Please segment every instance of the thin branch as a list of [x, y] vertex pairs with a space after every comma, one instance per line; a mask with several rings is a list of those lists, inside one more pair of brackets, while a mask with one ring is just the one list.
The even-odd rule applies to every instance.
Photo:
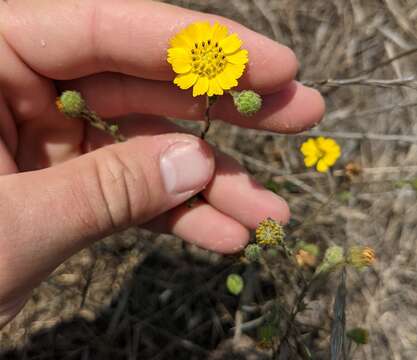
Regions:
[[[417, 143], [417, 135], [384, 134], [367, 133], [353, 132], [336, 132], [315, 130], [311, 130], [298, 134], [294, 134], [290, 136], [295, 137], [312, 137], [320, 136], [337, 138], [341, 139], [362, 140], [387, 141], [395, 141], [411, 143]], [[256, 135], [263, 136], [286, 136], [284, 135], [266, 131], [259, 131]]]
[[340, 132], [320, 131], [314, 130], [312, 131], [306, 132], [304, 136], [322, 136], [342, 139], [365, 140], [388, 141], [396, 141], [412, 143], [417, 143], [417, 135], [408, 135], [386, 134], [365, 133], [353, 132]]
[[345, 312], [346, 304], [346, 271], [344, 268], [341, 273], [340, 283], [337, 289], [333, 312], [333, 316], [331, 336], [330, 353], [331, 351], [331, 360], [346, 360], [345, 345], [345, 330], [346, 316]]
[[336, 87], [358, 85], [367, 86], [388, 87], [405, 86], [417, 89], [417, 81], [415, 80], [415, 76], [411, 76], [403, 78], [393, 79], [370, 79], [363, 76], [358, 76], [360, 77], [341, 79], [333, 79], [311, 80], [305, 80], [301, 83], [307, 86], [323, 86]]
[[[417, 173], [417, 166], [413, 165], [414, 166], [383, 167], [363, 168], [361, 169], [362, 177], [365, 177], [373, 175], [383, 175], [397, 173], [407, 173], [407, 175], [415, 176], [413, 175]], [[295, 179], [305, 179], [322, 178], [326, 177], [326, 174], [317, 172], [302, 172], [304, 173], [292, 174], [287, 174], [279, 176], [274, 177], [273, 180], [279, 182], [287, 180], [292, 181]], [[338, 177], [345, 176], [345, 170], [333, 170], [333, 176]], [[388, 182], [392, 180], [387, 179]]]

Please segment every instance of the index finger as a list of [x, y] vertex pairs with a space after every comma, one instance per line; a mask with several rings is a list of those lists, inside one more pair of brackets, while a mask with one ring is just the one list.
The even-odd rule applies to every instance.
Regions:
[[166, 53], [170, 39], [179, 31], [191, 23], [198, 21], [218, 22], [227, 26], [231, 34], [236, 32], [243, 41], [243, 47], [249, 51], [250, 62], [240, 85], [261, 90], [265, 93], [273, 92], [289, 83], [294, 77], [297, 71], [297, 62], [294, 54], [290, 49], [271, 40], [237, 23], [222, 17], [189, 10], [166, 4], [150, 1], [124, 0], [76, 0], [54, 1], [52, 6], [49, 0], [24, 0], [20, 1], [0, 2], [0, 31], [7, 41], [27, 64], [41, 75], [59, 80], [70, 79], [105, 71], [112, 71], [154, 80], [170, 80], [175, 76], [166, 60]]

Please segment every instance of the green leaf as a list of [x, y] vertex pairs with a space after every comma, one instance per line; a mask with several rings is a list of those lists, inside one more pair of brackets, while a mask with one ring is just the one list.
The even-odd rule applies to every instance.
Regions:
[[234, 295], [238, 295], [242, 292], [244, 285], [244, 281], [240, 275], [236, 274], [230, 274], [227, 278], [226, 282], [226, 286], [227, 286], [229, 292]]
[[268, 180], [264, 185], [267, 189], [277, 194], [280, 190], [281, 186], [278, 183], [271, 179], [272, 180]]

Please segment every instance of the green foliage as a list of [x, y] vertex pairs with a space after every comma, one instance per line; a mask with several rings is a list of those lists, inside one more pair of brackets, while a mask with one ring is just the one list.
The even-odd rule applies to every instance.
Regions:
[[369, 334], [367, 330], [363, 328], [357, 327], [359, 328], [354, 328], [348, 331], [347, 333], [347, 337], [349, 338], [357, 344], [359, 345], [363, 345], [368, 343], [369, 339]]
[[226, 284], [227, 288], [230, 293], [234, 295], [238, 295], [242, 292], [244, 285], [244, 281], [240, 275], [236, 274], [231, 274], [227, 277]]
[[274, 181], [275, 180], [269, 179], [264, 185], [267, 189], [277, 194], [278, 194], [281, 189], [281, 185]]
[[337, 196], [338, 200], [344, 203], [346, 203], [350, 200], [352, 199], [352, 193], [349, 191], [342, 191], [337, 194]]

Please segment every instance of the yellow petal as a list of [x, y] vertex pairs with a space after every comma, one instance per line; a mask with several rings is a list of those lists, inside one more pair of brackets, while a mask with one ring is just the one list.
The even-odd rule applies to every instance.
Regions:
[[321, 159], [329, 166], [333, 166], [337, 160], [339, 156], [337, 155], [331, 154], [327, 154]]
[[209, 80], [209, 85], [207, 94], [208, 96], [219, 95], [223, 95], [223, 90], [216, 79], [217, 78], [214, 78]]
[[184, 31], [181, 31], [180, 33], [173, 37], [170, 41], [170, 43], [171, 47], [176, 48], [176, 47], [181, 48], [191, 48], [194, 44], [194, 42], [188, 37]]
[[228, 30], [226, 26], [220, 25], [220, 24], [216, 22], [213, 26], [211, 30], [211, 38], [213, 42], [218, 42], [222, 40], [227, 37], [228, 33]]
[[238, 85], [238, 82], [237, 82], [235, 77], [228, 72], [226, 71], [221, 72], [216, 78], [218, 82], [222, 89], [227, 90], [229, 90], [234, 87]]
[[226, 58], [228, 62], [239, 65], [243, 65], [247, 63], [248, 61], [248, 51], [246, 50], [241, 50], [231, 55], [227, 55]]
[[172, 48], [168, 49], [168, 56], [167, 61], [171, 64], [174, 71], [175, 72], [180, 74], [189, 72], [191, 69], [191, 55], [189, 50], [188, 49], [180, 48]]
[[186, 36], [193, 40], [194, 44], [196, 42], [200, 42], [209, 38], [210, 34], [210, 24], [207, 22], [197, 22], [192, 24], [185, 29], [185, 32]]
[[317, 155], [319, 151], [318, 150], [315, 140], [310, 138], [305, 142], [302, 145], [300, 151], [301, 149], [302, 154], [306, 156], [313, 155]]
[[174, 83], [178, 85], [180, 88], [185, 90], [188, 89], [195, 84], [196, 80], [197, 82], [198, 75], [194, 73], [189, 73], [187, 74], [183, 74], [176, 76], [175, 80], [174, 78]]
[[193, 92], [193, 96], [195, 97], [199, 95], [203, 95], [208, 91], [209, 81], [207, 77], [199, 77], [197, 81], [194, 85]]
[[327, 164], [326, 163], [323, 159], [320, 159], [318, 162], [316, 167], [317, 171], [322, 172], [327, 172], [329, 168], [329, 165]]
[[306, 158], [305, 156], [304, 163], [306, 167], [311, 167], [315, 165], [317, 161], [318, 160], [316, 156], [307, 156]]
[[183, 59], [191, 61], [191, 53], [189, 49], [180, 47], [176, 47], [168, 49], [168, 59], [170, 63], [170, 60]]
[[237, 34], [232, 34], [219, 42], [219, 44], [222, 48], [224, 50], [225, 54], [231, 54], [238, 50], [241, 46], [242, 45], [242, 41], [238, 38]]
[[320, 149], [324, 150], [325, 146], [326, 139], [324, 137], [320, 136], [321, 137], [316, 138], [316, 140], [315, 140], [317, 145]]
[[228, 73], [236, 79], [239, 79], [243, 74], [245, 67], [245, 65], [239, 64], [235, 64], [227, 63], [225, 67], [224, 72], [226, 72]]
[[185, 62], [181, 60], [176, 60], [172, 63], [172, 67], [175, 73], [179, 74], [183, 74], [188, 73], [191, 69], [192, 67], [190, 62]]

